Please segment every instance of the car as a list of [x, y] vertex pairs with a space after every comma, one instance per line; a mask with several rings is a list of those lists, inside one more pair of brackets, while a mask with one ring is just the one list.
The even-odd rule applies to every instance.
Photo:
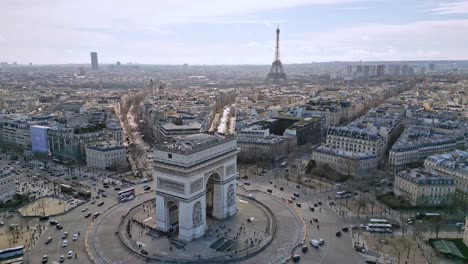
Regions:
[[97, 212], [93, 215], [93, 219], [97, 218], [98, 217], [100, 213], [98, 212]]
[[100, 199], [100, 196], [99, 195], [94, 198], [96, 199]]
[[248, 179], [248, 176], [244, 175], [243, 177], [242, 175], [242, 179]]
[[248, 194], [248, 198], [253, 199], [251, 200], [255, 200], [256, 199], [255, 195], [251, 194]]
[[292, 196], [291, 199], [292, 200], [294, 200], [295, 202], [296, 198], [297, 197]]
[[62, 239], [69, 237], [68, 236], [68, 232], [64, 232], [62, 235]]
[[147, 191], [151, 190], [151, 187], [150, 186], [146, 186], [142, 189], [145, 191]]
[[308, 247], [306, 245], [302, 246], [301, 252], [302, 251], [304, 253], [308, 251]]
[[464, 226], [464, 223], [456, 223], [455, 225], [458, 227], [460, 227]]
[[84, 212], [88, 210], [87, 206], [86, 208], [82, 208], [82, 210], [80, 211]]
[[348, 232], [349, 228], [347, 227], [343, 227], [340, 229], [344, 232]]
[[309, 206], [309, 208], [313, 213], [315, 210], [315, 208], [311, 206]]
[[72, 240], [75, 241], [77, 240], [78, 236], [78, 234], [74, 234]]
[[282, 187], [278, 188], [281, 190], [279, 191], [284, 191], [284, 188]]
[[67, 258], [72, 258], [73, 256], [73, 251], [70, 250], [67, 255]]
[[288, 200], [289, 203], [293, 203], [293, 200], [289, 199]]
[[271, 180], [268, 181], [270, 182], [268, 183], [273, 184], [273, 181]]
[[367, 226], [363, 224], [360, 224], [360, 228], [361, 228], [365, 229]]
[[296, 188], [299, 189], [302, 187], [300, 185], [296, 185]]
[[323, 245], [325, 242], [325, 240], [323, 239], [319, 239], [319, 245]]
[[91, 204], [95, 204], [96, 202], [94, 199], [92, 202], [91, 200]]
[[63, 229], [62, 225], [59, 223], [56, 224], [56, 229], [60, 230]]
[[63, 256], [65, 255], [61, 255], [59, 258], [59, 262], [64, 262], [65, 257]]
[[267, 192], [271, 194], [272, 192], [272, 190], [271, 189], [267, 189]]
[[3, 226], [5, 223], [2, 221], [0, 221], [0, 226]]
[[337, 237], [340, 237], [341, 235], [341, 231], [337, 231], [336, 234]]
[[119, 187], [115, 187], [114, 190], [116, 191], [120, 191], [122, 189]]
[[300, 255], [293, 255], [292, 260], [294, 261], [292, 262], [296, 262], [300, 261]]
[[91, 216], [91, 212], [88, 212], [85, 216], [85, 218], [87, 218]]
[[244, 185], [250, 186], [251, 184], [247, 182], [245, 182]]
[[296, 192], [292, 194], [296, 197], [299, 197], [301, 195], [297, 192]]
[[146, 250], [142, 249], [141, 248], [140, 253], [144, 255], [148, 255], [148, 252]]
[[365, 263], [370, 264], [377, 264], [378, 262], [371, 260], [365, 260]]
[[318, 240], [310, 240], [309, 242], [314, 248], [318, 248], [320, 244]]
[[321, 200], [320, 202], [319, 200], [318, 203], [321, 207], [322, 203]]
[[98, 203], [97, 206], [102, 206], [104, 203], [104, 201], [102, 201]]
[[67, 240], [63, 240], [62, 245], [62, 247], [66, 247], [68, 243]]
[[314, 207], [317, 207], [319, 205], [316, 203], [314, 203]]
[[318, 218], [314, 217], [313, 220], [315, 222], [319, 222]]
[[352, 230], [353, 229], [357, 229], [357, 225], [354, 225], [354, 224], [350, 226]]
[[49, 244], [52, 240], [52, 237], [48, 237], [45, 242], [45, 244]]
[[247, 220], [247, 222], [252, 222], [256, 219], [253, 217], [249, 217]]
[[39, 219], [39, 221], [45, 221], [49, 220], [49, 216], [41, 216]]
[[459, 229], [461, 229], [461, 231], [465, 231], [465, 226], [463, 226]]
[[42, 259], [42, 263], [47, 263], [48, 261], [48, 255], [43, 255]]
[[334, 201], [330, 201], [329, 204], [331, 206], [335, 205], [335, 202]]
[[301, 206], [301, 203], [296, 203], [296, 206], [300, 208], [301, 208], [302, 204]]
[[106, 193], [102, 193], [102, 197], [107, 197], [107, 194]]

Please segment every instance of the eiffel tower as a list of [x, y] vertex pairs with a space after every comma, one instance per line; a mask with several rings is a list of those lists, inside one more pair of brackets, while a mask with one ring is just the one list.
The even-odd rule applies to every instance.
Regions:
[[275, 59], [273, 62], [269, 72], [266, 78], [266, 82], [271, 80], [276, 83], [278, 83], [280, 79], [286, 80], [286, 75], [284, 72], [282, 64], [280, 60], [279, 51], [279, 37], [280, 31], [279, 26], [276, 31], [276, 42], [275, 55]]

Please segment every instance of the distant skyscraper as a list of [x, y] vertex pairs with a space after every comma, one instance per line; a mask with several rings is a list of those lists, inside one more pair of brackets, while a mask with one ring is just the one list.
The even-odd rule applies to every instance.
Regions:
[[363, 72], [364, 76], [368, 77], [369, 75], [370, 77], [370, 66], [368, 65], [364, 65], [363, 68]]
[[358, 65], [356, 68], [356, 72], [359, 73], [361, 73], [363, 69], [363, 66], [362, 65]]
[[429, 65], [429, 70], [434, 71], [436, 67], [436, 65], [432, 63], [430, 64]]
[[385, 67], [385, 65], [381, 64], [382, 65], [377, 65], [376, 72], [376, 76], [380, 77], [384, 75]]
[[404, 75], [408, 75], [409, 73], [409, 66], [406, 64], [405, 64], [401, 66], [401, 74]]
[[273, 63], [267, 76], [266, 80], [272, 80], [275, 82], [279, 82], [280, 79], [286, 80], [286, 75], [284, 72], [281, 61], [280, 62], [279, 47], [279, 37], [280, 31], [279, 26], [276, 31], [276, 37], [275, 58]]
[[352, 74], [352, 65], [347, 65], [347, 74], [350, 75]]
[[91, 69], [94, 70], [98, 70], [98, 57], [97, 52], [91, 52]]

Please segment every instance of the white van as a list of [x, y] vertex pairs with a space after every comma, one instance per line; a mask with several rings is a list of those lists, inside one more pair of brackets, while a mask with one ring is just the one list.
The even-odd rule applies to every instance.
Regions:
[[321, 243], [317, 240], [310, 240], [310, 243], [313, 247], [318, 248], [320, 244]]

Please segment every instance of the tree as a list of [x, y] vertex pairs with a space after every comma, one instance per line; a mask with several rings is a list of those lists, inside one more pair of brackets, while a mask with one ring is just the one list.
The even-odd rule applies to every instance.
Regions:
[[360, 212], [362, 208], [363, 209], [366, 207], [367, 203], [367, 202], [364, 196], [361, 194], [357, 202], [358, 209], [357, 212], [357, 218], [361, 217], [360, 216]]

